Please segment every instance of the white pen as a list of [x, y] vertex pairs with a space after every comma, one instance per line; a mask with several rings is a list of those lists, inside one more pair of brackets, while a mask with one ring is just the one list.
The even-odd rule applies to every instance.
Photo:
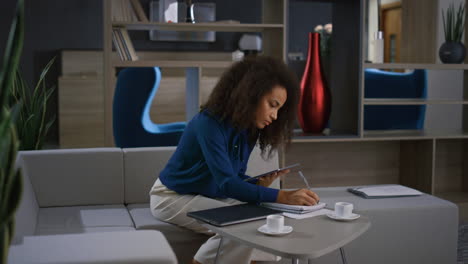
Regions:
[[298, 172], [300, 176], [303, 180], [309, 190], [311, 189], [308, 182], [302, 172], [303, 171], [298, 171]]
[[[303, 180], [309, 190], [311, 190], [311, 188], [307, 180], [303, 174], [302, 171], [298, 171], [298, 172], [300, 176]], [[318, 205], [319, 201], [319, 199], [317, 202]]]

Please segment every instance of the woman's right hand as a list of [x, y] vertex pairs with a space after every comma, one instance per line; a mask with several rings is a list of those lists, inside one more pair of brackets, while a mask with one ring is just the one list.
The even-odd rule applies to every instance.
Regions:
[[317, 194], [312, 191], [308, 189], [297, 189], [299, 190], [294, 190], [290, 191], [280, 190], [277, 197], [277, 203], [280, 203], [294, 205], [304, 205], [308, 206], [318, 204], [319, 200], [319, 198]]

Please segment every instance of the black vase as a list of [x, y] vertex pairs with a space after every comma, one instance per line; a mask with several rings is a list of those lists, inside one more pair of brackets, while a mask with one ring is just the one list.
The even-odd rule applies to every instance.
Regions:
[[446, 42], [441, 45], [441, 46], [439, 50], [439, 54], [440, 60], [444, 63], [459, 63], [463, 62], [464, 59], [466, 54], [466, 49], [462, 42]]

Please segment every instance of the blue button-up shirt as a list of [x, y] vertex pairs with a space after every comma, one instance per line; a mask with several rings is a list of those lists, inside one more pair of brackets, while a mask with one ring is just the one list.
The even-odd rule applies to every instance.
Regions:
[[186, 127], [175, 152], [162, 172], [159, 177], [162, 183], [170, 189], [180, 194], [199, 194], [214, 198], [232, 198], [247, 202], [275, 202], [278, 194], [278, 189], [267, 188], [243, 181], [250, 176], [245, 175], [248, 160], [253, 148], [248, 142], [248, 137], [246, 131], [240, 132], [231, 125], [229, 121], [221, 121], [207, 111], [202, 111], [193, 118]]

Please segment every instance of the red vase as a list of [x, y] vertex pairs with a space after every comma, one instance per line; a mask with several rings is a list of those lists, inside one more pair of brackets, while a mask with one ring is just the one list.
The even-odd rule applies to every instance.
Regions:
[[321, 64], [320, 51], [320, 33], [309, 33], [309, 37], [308, 54], [305, 69], [302, 78], [300, 86], [301, 91], [300, 96], [298, 114], [298, 120], [302, 128], [305, 133], [321, 133], [327, 124], [331, 111], [331, 96]]

